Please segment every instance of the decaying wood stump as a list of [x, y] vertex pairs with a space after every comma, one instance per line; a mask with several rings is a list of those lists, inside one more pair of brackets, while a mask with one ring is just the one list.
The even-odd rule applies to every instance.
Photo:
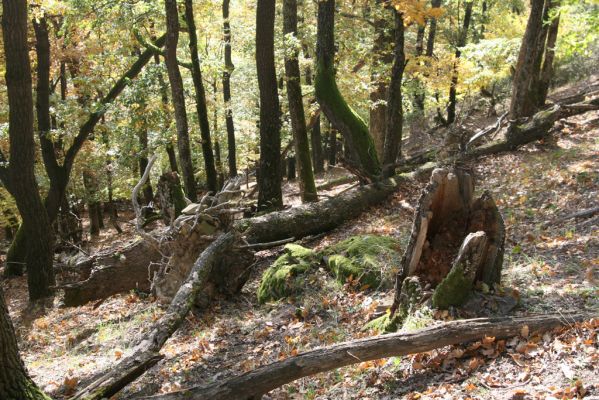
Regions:
[[163, 220], [165, 224], [170, 225], [174, 219], [178, 217], [187, 204], [183, 192], [178, 174], [175, 172], [166, 172], [160, 176], [157, 186], [156, 200], [155, 201], [160, 209]]
[[435, 169], [428, 184], [422, 193], [415, 215], [410, 239], [403, 257], [401, 267], [396, 280], [396, 291], [391, 313], [392, 317], [402, 319], [409, 313], [414, 306], [432, 296], [433, 306], [440, 308], [462, 305], [479, 281], [491, 288], [500, 282], [505, 236], [504, 222], [489, 192], [485, 192], [477, 199], [473, 199], [474, 187], [471, 175], [462, 170]]

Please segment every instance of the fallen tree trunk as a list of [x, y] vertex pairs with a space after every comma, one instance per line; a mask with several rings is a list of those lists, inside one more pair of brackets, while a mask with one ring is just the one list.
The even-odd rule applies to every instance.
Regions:
[[106, 373], [102, 375], [77, 393], [72, 399], [98, 400], [111, 397], [162, 359], [159, 352], [165, 343], [181, 324], [190, 310], [196, 297], [206, 285], [213, 270], [219, 259], [233, 248], [236, 237], [232, 231], [219, 236], [203, 251], [194, 264], [186, 280], [180, 287], [170, 304], [166, 312], [153, 326], [147, 335], [135, 348], [132, 355], [124, 359]]
[[519, 317], [485, 318], [454, 321], [408, 333], [400, 333], [378, 336], [341, 343], [326, 347], [309, 351], [259, 368], [227, 380], [203, 387], [196, 387], [163, 395], [145, 397], [141, 399], [166, 400], [179, 400], [186, 399], [203, 400], [241, 400], [256, 399], [274, 389], [300, 378], [358, 363], [377, 359], [418, 353], [487, 337], [503, 338], [519, 335], [523, 327], [527, 326], [530, 333], [544, 331], [597, 317], [597, 313], [593, 314], [578, 313], [576, 314], [556, 314]]

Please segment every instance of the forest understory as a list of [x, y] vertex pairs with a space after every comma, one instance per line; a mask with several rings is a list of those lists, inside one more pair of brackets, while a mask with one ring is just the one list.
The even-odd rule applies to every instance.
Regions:
[[[486, 157], [466, 166], [472, 170], [478, 192], [489, 190], [495, 199], [507, 226], [502, 285], [505, 296], [518, 303], [511, 316], [560, 312], [567, 321], [569, 311], [599, 310], [599, 214], [577, 218], [570, 215], [599, 206], [599, 112], [593, 111], [558, 122], [554, 135], [558, 145], [534, 143], [515, 151]], [[365, 288], [351, 277], [341, 284], [322, 267], [307, 274], [302, 292], [277, 302], [259, 303], [256, 294], [263, 273], [283, 251], [281, 246], [258, 253], [248, 283], [234, 300], [217, 299], [211, 309], [193, 312], [162, 349], [164, 359], [114, 398], [127, 399], [208, 384], [317, 347], [377, 334], [376, 330], [363, 330], [365, 324], [393, 302], [393, 288]], [[524, 326], [519, 336], [508, 339], [489, 338], [412, 355], [365, 362], [298, 380], [266, 394], [264, 399], [455, 399], [521, 399], [574, 398], [599, 396], [599, 320], [595, 320], [535, 336]], [[35, 382], [54, 399], [66, 399], [73, 395], [89, 377], [110, 367], [131, 353], [134, 345], [147, 333], [145, 328], [159, 319], [164, 312], [153, 298], [133, 291], [77, 307], [60, 308], [58, 296], [46, 309], [28, 304], [26, 279], [22, 277], [1, 282], [24, 361]], [[408, 181], [384, 203], [365, 211], [362, 215], [325, 234], [300, 240], [301, 245], [319, 250], [355, 235], [381, 235], [398, 239], [402, 252], [407, 242], [417, 201], [424, 182]], [[422, 311], [406, 320], [402, 329], [408, 331], [454, 319], [481, 315], [479, 310], [465, 308], [459, 311]], [[91, 240], [87, 253], [115, 245], [114, 230], [107, 228], [99, 238]], [[134, 215], [121, 212], [121, 224], [126, 232], [117, 237], [120, 244], [135, 236], [134, 226], [128, 222]], [[317, 185], [346, 174], [338, 167], [317, 178]], [[288, 183], [284, 188], [285, 204], [293, 204], [298, 185]], [[355, 185], [351, 182], [319, 193], [323, 197], [332, 196]], [[381, 273], [395, 275], [398, 261], [389, 259]], [[485, 123], [473, 118], [472, 126]]]

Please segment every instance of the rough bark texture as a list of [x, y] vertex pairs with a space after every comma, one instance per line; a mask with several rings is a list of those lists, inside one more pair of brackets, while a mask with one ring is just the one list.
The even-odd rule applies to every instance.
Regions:
[[373, 138], [376, 151], [379, 159], [383, 159], [384, 155], [384, 148], [387, 110], [387, 67], [393, 60], [391, 48], [393, 38], [391, 32], [392, 30], [388, 18], [388, 12], [383, 6], [379, 0], [376, 5], [374, 25], [375, 37], [372, 50], [371, 80], [371, 84], [373, 88], [369, 95], [370, 101], [369, 131]]
[[334, 42], [335, 0], [325, 0], [318, 3], [317, 50], [317, 70], [315, 82], [315, 91], [317, 99], [328, 120], [343, 136], [350, 153], [351, 157], [345, 161], [352, 169], [358, 173], [363, 180], [370, 181], [377, 180], [382, 172], [373, 140], [368, 131], [368, 127], [362, 119], [346, 102], [338, 89], [335, 78], [334, 63], [335, 46]]
[[[312, 167], [308, 137], [304, 111], [299, 62], [299, 53], [298, 49], [286, 49], [285, 56], [285, 68], [290, 117], [295, 147], [295, 154], [299, 175], [299, 184], [302, 202], [312, 202], [318, 200]], [[284, 0], [283, 5], [283, 31], [284, 35], [297, 36], [297, 0]]]
[[391, 79], [388, 90], [387, 101], [387, 109], [384, 150], [384, 165], [383, 172], [384, 176], [391, 176], [395, 173], [393, 166], [401, 152], [401, 145], [403, 125], [402, 87], [403, 74], [405, 66], [404, 41], [404, 28], [403, 17], [401, 13], [394, 11], [395, 19], [395, 32], [394, 63], [392, 69]]
[[458, 41], [456, 45], [455, 58], [450, 86], [449, 97], [449, 104], [447, 110], [447, 123], [450, 124], [454, 123], [456, 118], [457, 95], [458, 71], [459, 60], [461, 56], [461, 47], [465, 46], [467, 41], [468, 31], [470, 25], [472, 14], [473, 1], [469, 1], [465, 3], [465, 8], [462, 28], [461, 28]]
[[197, 36], [193, 8], [193, 0], [185, 0], [185, 19], [187, 26], [189, 37], [189, 48], [191, 56], [191, 71], [195, 94], [196, 107], [200, 129], [202, 153], [203, 155], [208, 190], [214, 192], [218, 191], [217, 176], [212, 145], [206, 100], [205, 89], [202, 77], [198, 52]]
[[9, 165], [0, 167], [0, 178], [15, 200], [23, 222], [23, 239], [27, 240], [27, 251], [26, 260], [28, 272], [28, 286], [30, 300], [40, 299], [51, 294], [50, 286], [54, 284], [53, 257], [53, 236], [50, 222], [39, 192], [34, 170], [35, 154], [33, 103], [31, 72], [27, 39], [27, 6], [25, 1], [3, 1], [2, 29], [4, 44], [4, 52], [6, 67], [5, 77], [7, 90], [9, 110], [9, 131], [10, 157], [9, 162], [0, 152], [0, 160]]
[[[555, 56], [555, 48], [558, 34], [560, 19], [560, 13], [552, 17], [551, 22], [548, 28], [547, 37], [545, 45], [545, 50], [543, 63], [538, 83], [537, 106], [541, 109], [545, 104], [549, 88], [553, 75], [553, 64]], [[554, 0], [551, 8], [556, 8], [559, 4], [559, 2]]]
[[539, 46], [539, 42], [542, 41], [543, 15], [545, 0], [531, 0], [531, 9], [525, 33], [521, 45], [512, 85], [512, 92], [509, 116], [511, 120], [515, 120], [533, 115], [537, 109], [535, 97], [532, 91], [534, 82], [538, 75], [538, 71], [534, 69], [538, 59], [543, 54], [538, 54]]
[[[147, 128], [145, 125], [139, 132], [140, 157], [139, 158], [139, 168], [140, 178], [148, 165], [148, 133]], [[147, 205], [152, 201], [154, 196], [152, 187], [150, 179], [144, 186], [143, 191], [144, 203]]]
[[199, 255], [187, 277], [174, 296], [166, 312], [151, 328], [145, 338], [136, 347], [132, 355], [122, 360], [107, 373], [99, 377], [75, 395], [72, 399], [98, 400], [111, 397], [126, 385], [134, 380], [163, 358], [159, 353], [164, 344], [179, 327], [193, 306], [194, 300], [204, 288], [218, 261], [234, 244], [235, 236], [232, 232], [221, 235]]
[[174, 109], [177, 132], [177, 143], [179, 159], [181, 166], [181, 172], [187, 197], [193, 202], [197, 200], [196, 186], [190, 146], [188, 122], [185, 106], [185, 99], [182, 79], [177, 61], [177, 47], [179, 36], [179, 18], [176, 0], [165, 0], [167, 34], [166, 43], [166, 53], [165, 58], [171, 90], [172, 101]]
[[539, 333], [596, 317], [596, 314], [555, 314], [524, 317], [483, 318], [447, 322], [437, 326], [418, 330], [413, 332], [390, 334], [340, 343], [306, 352], [286, 359], [263, 366], [239, 376], [204, 387], [195, 387], [168, 394], [145, 397], [145, 399], [176, 400], [184, 399], [207, 400], [246, 400], [258, 398], [272, 390], [297, 379], [361, 362], [394, 356], [399, 356], [429, 351], [440, 347], [458, 344], [487, 337], [504, 338], [519, 335], [524, 326], [528, 327], [529, 332]]
[[258, 178], [259, 193], [258, 200], [258, 210], [277, 209], [282, 208], [283, 202], [281, 188], [281, 163], [280, 154], [281, 150], [279, 105], [274, 52], [275, 0], [258, 0], [256, 18], [256, 55], [257, 73], [260, 96], [260, 164]]
[[473, 200], [474, 187], [471, 176], [466, 172], [459, 170], [436, 169], [432, 174], [430, 182], [423, 191], [415, 215], [411, 235], [402, 260], [400, 270], [396, 278], [395, 296], [391, 311], [392, 318], [404, 319], [411, 305], [405, 303], [422, 300], [415, 298], [402, 296], [408, 278], [417, 275], [421, 288], [429, 284], [435, 291], [433, 295], [433, 305], [440, 308], [461, 305], [469, 295], [475, 283], [481, 281], [491, 287], [500, 281], [505, 235], [503, 220], [490, 194], [486, 191], [479, 199]]
[[[30, 378], [20, 357], [15, 333], [4, 299], [4, 295], [0, 286], [0, 366], [0, 398], [4, 400], [50, 400], [36, 385]], [[4, 5], [4, 13], [8, 9]]]
[[223, 86], [223, 96], [225, 104], [225, 110], [227, 133], [227, 140], [229, 176], [233, 177], [237, 175], [235, 136], [234, 124], [231, 103], [231, 96], [230, 77], [234, 70], [234, 66], [231, 55], [231, 30], [229, 18], [229, 8], [230, 0], [223, 0], [222, 10], [223, 20], [223, 29], [224, 57], [225, 67], [222, 78]]
[[150, 266], [150, 261], [159, 262], [162, 255], [149, 243], [144, 240], [138, 239], [120, 248], [110, 250], [87, 258], [77, 263], [76, 268], [80, 273], [81, 281], [64, 286], [64, 306], [76, 306], [84, 304], [92, 300], [105, 298], [115, 294], [129, 291], [135, 289], [147, 292], [150, 288], [152, 272], [158, 268]]

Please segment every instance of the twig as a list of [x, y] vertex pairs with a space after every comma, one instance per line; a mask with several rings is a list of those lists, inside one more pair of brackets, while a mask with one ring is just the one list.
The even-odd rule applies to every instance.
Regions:
[[288, 238], [276, 241], [263, 243], [247, 244], [248, 245], [239, 246], [240, 248], [257, 249], [265, 249], [292, 242], [294, 242], [296, 239], [293, 237], [289, 238]]

